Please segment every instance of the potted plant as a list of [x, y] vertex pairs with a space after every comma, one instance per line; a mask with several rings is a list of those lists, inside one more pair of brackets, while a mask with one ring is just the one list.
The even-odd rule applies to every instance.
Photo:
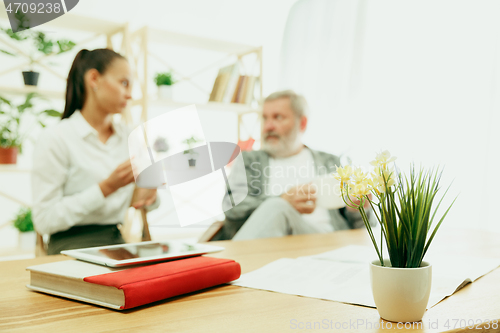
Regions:
[[158, 153], [164, 153], [168, 152], [169, 148], [170, 148], [168, 142], [166, 138], [159, 136], [158, 136], [154, 142], [153, 147], [154, 150]]
[[35, 248], [36, 236], [32, 220], [32, 214], [31, 209], [26, 207], [22, 207], [17, 214], [13, 223], [14, 227], [19, 230], [19, 242], [21, 249], [25, 250], [29, 250]]
[[[436, 213], [448, 189], [434, 208], [434, 202], [440, 188], [439, 184], [442, 172], [438, 170], [415, 169], [412, 164], [408, 177], [388, 166], [396, 160], [387, 150], [378, 155], [371, 163], [374, 167], [372, 173], [365, 172], [360, 168], [353, 168], [349, 165], [338, 168], [335, 176], [341, 183], [342, 196], [347, 205], [358, 210], [362, 217], [378, 257], [370, 266], [370, 272], [373, 296], [379, 313], [382, 319], [397, 322], [407, 322], [420, 321], [425, 313], [430, 293], [432, 274], [432, 266], [423, 259], [437, 231], [456, 199], [450, 205], [432, 229]], [[379, 247], [367, 216], [365, 206], [370, 207], [378, 221], [381, 231]], [[383, 247], [385, 243], [390, 258], [383, 258]]]
[[198, 156], [198, 152], [196, 152], [193, 148], [193, 146], [197, 143], [203, 141], [198, 139], [193, 136], [190, 137], [183, 141], [188, 147], [188, 149], [184, 151], [184, 155], [185, 154], [189, 155], [188, 163], [190, 167], [195, 167], [196, 165], [196, 157]]
[[17, 161], [17, 155], [22, 152], [22, 144], [25, 138], [29, 135], [30, 131], [26, 131], [24, 135], [21, 133], [20, 129], [24, 116], [30, 113], [34, 118], [35, 122], [45, 128], [45, 117], [61, 117], [61, 113], [53, 109], [49, 109], [38, 112], [33, 111], [33, 100], [39, 96], [35, 93], [28, 93], [25, 100], [22, 104], [17, 105], [5, 98], [0, 96], [0, 164], [15, 164]]
[[164, 99], [171, 100], [173, 99], [173, 95], [172, 86], [175, 82], [172, 76], [172, 72], [165, 72], [163, 73], [157, 73], [155, 77], [155, 82], [158, 87], [158, 93], [159, 99]]
[[[22, 72], [25, 85], [33, 86], [37, 86], [39, 76], [39, 72], [33, 71], [34, 65], [37, 61], [35, 58], [37, 53], [40, 53], [42, 57], [52, 54], [58, 54], [69, 51], [77, 44], [69, 40], [49, 40], [43, 32], [28, 30], [24, 30], [16, 33], [11, 29], [0, 29], [13, 40], [24, 43], [31, 42], [25, 47], [28, 49], [27, 56], [30, 60], [29, 70]], [[15, 15], [21, 26], [26, 25], [25, 21], [26, 21], [25, 15], [21, 12], [17, 12]], [[0, 52], [12, 56], [18, 56], [19, 54], [0, 49]]]

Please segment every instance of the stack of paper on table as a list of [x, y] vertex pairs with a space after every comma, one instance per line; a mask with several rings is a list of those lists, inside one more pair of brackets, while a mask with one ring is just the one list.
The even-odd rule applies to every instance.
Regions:
[[[375, 307], [370, 285], [369, 264], [376, 256], [374, 248], [363, 246], [353, 245], [316, 255], [294, 259], [286, 258], [280, 259], [252, 272], [243, 275], [237, 280], [232, 283], [239, 286], [323, 299], [361, 305]], [[491, 271], [500, 265], [500, 259], [464, 256], [455, 256], [433, 255], [429, 254], [424, 259], [432, 264], [433, 275], [431, 292], [428, 307], [433, 306], [468, 283], [472, 282]]]

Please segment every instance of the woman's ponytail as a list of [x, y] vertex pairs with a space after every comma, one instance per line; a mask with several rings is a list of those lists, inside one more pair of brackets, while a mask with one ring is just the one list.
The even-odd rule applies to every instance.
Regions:
[[66, 91], [66, 99], [65, 108], [61, 119], [69, 118], [76, 110], [81, 110], [85, 102], [86, 96], [84, 76], [89, 69], [97, 69], [102, 75], [104, 73], [112, 61], [116, 58], [120, 58], [124, 59], [124, 57], [117, 53], [109, 49], [98, 49], [91, 51], [83, 49], [76, 55], [68, 75]]
[[85, 90], [84, 83], [84, 79], [83, 66], [85, 55], [89, 53], [89, 50], [83, 49], [79, 51], [74, 60], [68, 76], [67, 82], [66, 95], [66, 100], [64, 112], [61, 119], [69, 118], [77, 109], [81, 109], [83, 105]]

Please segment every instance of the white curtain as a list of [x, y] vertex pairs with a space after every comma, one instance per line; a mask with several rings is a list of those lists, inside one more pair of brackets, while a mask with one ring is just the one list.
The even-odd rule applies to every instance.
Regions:
[[451, 202], [454, 196], [460, 195], [445, 223], [449, 226], [465, 226], [500, 230], [500, 220], [496, 208], [499, 185], [497, 168], [500, 164], [500, 27], [498, 16], [500, 5], [498, 1], [450, 0], [418, 1], [380, 0], [376, 1], [356, 0], [299, 0], [291, 9], [284, 35], [282, 48], [280, 89], [291, 88], [305, 95], [311, 107], [311, 117], [305, 140], [311, 147], [337, 154], [347, 153], [356, 164], [367, 165], [377, 151], [388, 149], [398, 157], [398, 166], [406, 171], [411, 162], [427, 167], [444, 166], [442, 182], [444, 187], [453, 182], [445, 204]]

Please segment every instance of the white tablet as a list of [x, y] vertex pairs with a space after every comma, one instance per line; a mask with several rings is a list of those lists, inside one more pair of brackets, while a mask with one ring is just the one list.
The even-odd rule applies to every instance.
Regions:
[[62, 251], [61, 253], [74, 258], [106, 266], [111, 267], [117, 267], [171, 260], [202, 255], [222, 251], [224, 248], [216, 246], [178, 241], [164, 241], [160, 242], [152, 241], [147, 242], [134, 243], [106, 246], [79, 249]]

